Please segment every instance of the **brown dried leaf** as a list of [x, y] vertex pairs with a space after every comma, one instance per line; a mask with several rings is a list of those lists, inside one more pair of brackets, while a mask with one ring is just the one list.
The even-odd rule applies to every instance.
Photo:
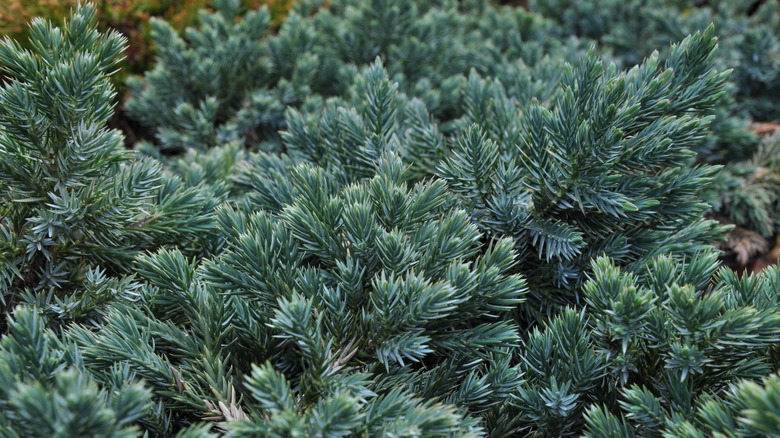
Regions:
[[235, 421], [244, 421], [249, 419], [249, 417], [239, 404], [236, 393], [235, 387], [231, 387], [231, 399], [229, 407], [222, 400], [218, 401], [216, 406], [208, 400], [204, 400], [204, 403], [208, 409], [207, 416], [201, 418], [202, 420], [218, 422], [217, 427], [224, 431], [228, 431], [224, 423]]
[[769, 136], [780, 130], [780, 124], [773, 121], [769, 122], [761, 122], [751, 123], [749, 127], [752, 132], [761, 137]]
[[743, 228], [737, 227], [727, 235], [727, 241], [718, 245], [720, 249], [732, 252], [736, 254], [737, 261], [740, 267], [746, 267], [751, 260], [755, 257], [766, 253], [769, 249], [769, 242], [757, 232]]

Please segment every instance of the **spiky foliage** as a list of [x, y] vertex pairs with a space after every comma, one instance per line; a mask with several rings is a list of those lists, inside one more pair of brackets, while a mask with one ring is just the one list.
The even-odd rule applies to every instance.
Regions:
[[[200, 26], [188, 29], [181, 38], [164, 22], [154, 22], [155, 38], [159, 48], [156, 67], [142, 80], [131, 82], [132, 96], [126, 107], [130, 115], [156, 131], [158, 145], [164, 149], [205, 148], [216, 146], [229, 139], [240, 139], [252, 147], [274, 150], [282, 149], [276, 130], [284, 127], [284, 110], [290, 106], [317, 107], [320, 101], [315, 96], [345, 96], [352, 84], [357, 68], [372, 63], [379, 55], [402, 92], [410, 92], [424, 101], [433, 114], [451, 118], [457, 117], [457, 89], [463, 81], [462, 75], [474, 68], [487, 74], [497, 75], [505, 69], [518, 71], [541, 60], [544, 54], [561, 45], [556, 40], [543, 38], [548, 23], [519, 9], [500, 10], [481, 4], [460, 5], [453, 1], [428, 2], [409, 0], [335, 1], [318, 11], [321, 1], [304, 1], [297, 5], [275, 35], [265, 35], [269, 15], [262, 10], [247, 13], [237, 22], [238, 0], [217, 0], [215, 14], [202, 14]], [[556, 75], [532, 77], [524, 71], [515, 86], [527, 95], [544, 94], [547, 85]], [[540, 62], [539, 69], [552, 70], [550, 63]]]
[[[133, 290], [135, 300], [107, 300], [98, 318], [75, 318], [66, 325], [53, 323], [39, 293], [30, 307], [17, 307], [11, 333], [1, 341], [0, 377], [17, 392], [0, 394], [1, 420], [19, 420], [19, 435], [69, 428], [76, 413], [92, 435], [145, 432], [150, 436], [471, 436], [680, 435], [739, 421], [768, 424], [754, 412], [771, 406], [771, 380], [765, 395], [748, 384], [776, 372], [780, 339], [777, 268], [743, 278], [720, 270], [710, 244], [725, 230], [703, 217], [705, 192], [718, 168], [696, 164], [696, 153], [712, 145], [711, 122], [724, 95], [728, 73], [719, 70], [713, 28], [695, 34], [628, 71], [568, 44], [543, 35], [550, 23], [526, 12], [496, 9], [480, 1], [343, 0], [318, 13], [305, 1], [275, 37], [242, 26], [263, 23], [261, 11], [241, 20], [227, 0], [183, 40], [169, 32], [172, 49], [141, 87], [135, 103], [155, 108], [159, 143], [185, 153], [167, 158], [151, 143], [139, 147], [166, 182], [154, 202], [210, 195], [208, 208], [217, 203], [215, 227], [191, 228], [192, 221], [211, 221], [210, 213], [178, 208], [165, 236], [149, 231], [120, 258], [95, 262], [111, 268], [102, 278], [114, 290]], [[35, 400], [38, 407], [59, 403], [76, 399], [58, 415], [36, 420], [37, 410], [14, 400]], [[24, 367], [26, 342], [47, 367]], [[189, 83], [171, 72], [185, 68], [212, 85]], [[290, 86], [301, 65], [312, 66], [301, 89]], [[248, 58], [234, 58], [235, 47], [247, 48]], [[92, 188], [92, 174], [78, 180]], [[693, 423], [701, 412], [710, 423]]]
[[766, 237], [770, 237], [780, 231], [780, 138], [777, 134], [765, 139], [762, 144], [752, 157], [748, 160], [732, 163], [719, 177], [713, 187], [713, 198], [722, 204], [716, 206], [716, 210], [734, 222], [753, 230]]
[[[238, 32], [238, 24], [222, 24], [223, 39], [203, 37], [216, 32], [216, 22], [235, 14], [235, 6], [224, 0], [219, 5], [226, 12], [205, 16], [199, 29], [189, 29], [186, 42], [170, 30], [159, 32], [161, 55], [156, 70], [135, 85], [129, 113], [156, 130], [158, 147], [172, 149], [214, 147], [228, 140], [240, 140], [251, 146], [276, 151], [285, 149], [274, 129], [285, 128], [284, 108], [303, 106], [303, 113], [317, 112], [322, 103], [318, 96], [345, 96], [353, 85], [356, 69], [380, 56], [400, 92], [423, 101], [432, 117], [444, 122], [439, 130], [447, 135], [469, 109], [478, 112], [485, 109], [463, 100], [468, 97], [458, 92], [472, 69], [485, 79], [499, 78], [508, 96], [525, 105], [534, 97], [544, 102], [557, 97], [561, 58], [574, 62], [585, 54], [579, 49], [596, 40], [599, 54], [623, 67], [635, 66], [660, 49], [665, 60], [670, 44], [716, 23], [716, 33], [726, 36], [718, 56], [711, 60], [719, 69], [734, 68], [732, 79], [726, 87], [729, 97], [720, 98], [705, 112], [716, 117], [706, 130], [706, 140], [691, 146], [701, 162], [720, 164], [750, 159], [760, 142], [748, 129], [747, 116], [769, 121], [777, 100], [774, 73], [778, 62], [777, 37], [780, 14], [770, 1], [754, 12], [752, 3], [734, 2], [727, 4], [657, 1], [595, 1], [577, 2], [542, 0], [532, 3], [531, 9], [545, 18], [517, 9], [498, 9], [481, 2], [423, 2], [415, 0], [334, 1], [314, 15], [320, 1], [302, 1], [276, 35], [263, 36], [264, 25], [256, 25], [253, 32]], [[747, 217], [761, 215], [746, 205], [734, 216]], [[249, 40], [255, 43], [248, 56], [241, 47]], [[220, 67], [211, 68], [220, 57], [230, 59]], [[562, 39], [573, 34], [580, 39]], [[171, 53], [188, 53], [183, 58]]]
[[[153, 64], [153, 40], [151, 34], [152, 29], [149, 18], [156, 17], [165, 20], [177, 30], [181, 31], [197, 22], [198, 13], [203, 8], [209, 6], [209, 0], [189, 0], [185, 2], [173, 2], [169, 0], [105, 0], [100, 2], [97, 11], [100, 30], [116, 29], [129, 39], [125, 58], [121, 63], [122, 71], [111, 77], [120, 90], [125, 91], [124, 82], [131, 74], [143, 74]], [[38, 17], [58, 22], [67, 17], [82, 2], [77, 0], [6, 0], [0, 4], [0, 35], [9, 37], [19, 41], [24, 40], [25, 34], [28, 30], [27, 25], [32, 19]], [[267, 6], [272, 16], [272, 26], [278, 26], [286, 14], [293, 6], [295, 0], [241, 0], [242, 7], [255, 9], [263, 5]]]
[[777, 315], [779, 270], [773, 266], [760, 276], [739, 278], [732, 271], [720, 270], [713, 285], [708, 286], [713, 257], [683, 265], [676, 264], [666, 257], [660, 257], [650, 264], [643, 280], [618, 270], [607, 260], [595, 261], [595, 276], [585, 287], [588, 302], [592, 309], [596, 350], [606, 353], [605, 379], [610, 387], [619, 382], [623, 388], [618, 399], [591, 408], [586, 415], [587, 436], [633, 437], [672, 436], [770, 436], [778, 425], [767, 421], [776, 409], [772, 401], [776, 377], [768, 377], [766, 389], [737, 379], [758, 380], [774, 371], [778, 364], [777, 347], [780, 325]]
[[181, 190], [179, 178], [163, 175], [158, 164], [150, 160], [138, 161], [122, 147], [122, 136], [118, 131], [105, 128], [113, 109], [114, 90], [107, 78], [123, 51], [124, 39], [112, 32], [101, 34], [95, 30], [95, 9], [91, 6], [80, 7], [63, 29], [43, 20], [33, 21], [31, 49], [23, 49], [16, 42], [6, 39], [0, 45], [0, 61], [3, 69], [12, 79], [0, 89], [0, 180], [2, 184], [0, 191], [0, 300], [4, 314], [20, 299], [45, 308], [52, 313], [68, 319], [85, 317], [113, 298], [135, 299], [137, 287], [128, 279], [110, 279], [107, 274], [125, 271], [135, 255], [144, 249], [175, 241], [183, 244], [211, 226], [209, 211], [218, 200], [197, 190]]
[[716, 239], [723, 230], [699, 218], [710, 206], [700, 202], [701, 188], [714, 177], [718, 168], [692, 165], [694, 147], [703, 140], [709, 120], [704, 116], [720, 95], [726, 75], [712, 71], [715, 42], [711, 30], [692, 36], [673, 48], [664, 64], [654, 57], [627, 73], [620, 73], [590, 55], [574, 66], [565, 66], [558, 98], [546, 106], [533, 102], [521, 113], [521, 105], [510, 97], [499, 82], [490, 82], [471, 76], [465, 90], [467, 107], [465, 120], [476, 124], [463, 135], [438, 171], [468, 207], [472, 218], [490, 233], [513, 236], [523, 257], [524, 269], [542, 308], [556, 302], [563, 304], [578, 302], [576, 296], [559, 294], [561, 290], [576, 291], [591, 258], [605, 253], [626, 266], [670, 250], [682, 256], [699, 250]]
[[159, 142], [163, 149], [180, 151], [186, 148], [206, 149], [230, 140], [250, 136], [256, 138], [271, 135], [282, 124], [285, 106], [301, 102], [310, 91], [308, 84], [312, 71], [318, 63], [315, 56], [304, 57], [297, 65], [290, 80], [280, 79], [265, 57], [266, 51], [262, 40], [271, 22], [271, 15], [266, 7], [241, 15], [241, 4], [239, 0], [217, 0], [215, 13], [199, 12], [200, 28], [187, 28], [182, 38], [169, 23], [158, 19], [152, 21], [152, 35], [158, 48], [155, 68], [147, 73], [143, 82], [134, 78], [127, 83], [133, 95], [125, 106], [129, 114], [147, 126], [156, 129]]
[[[697, 31], [702, 31], [712, 23], [722, 37], [720, 55], [717, 60], [719, 67], [735, 69], [731, 79], [735, 101], [723, 101], [720, 119], [725, 126], [715, 127], [716, 137], [724, 137], [716, 149], [707, 151], [703, 159], [722, 159], [724, 152], [729, 159], [746, 157], [738, 155], [755, 147], [755, 140], [747, 137], [739, 138], [744, 127], [737, 122], [745, 113], [758, 120], [772, 120], [777, 118], [777, 105], [780, 98], [776, 92], [776, 67], [779, 61], [780, 11], [775, 2], [749, 1], [719, 2], [696, 2], [661, 0], [641, 1], [600, 0], [583, 2], [575, 2], [568, 0], [533, 0], [530, 8], [560, 24], [557, 32], [596, 41], [601, 49], [610, 53], [610, 58], [627, 67], [637, 64], [656, 50], [662, 50], [671, 43]], [[729, 153], [737, 156], [728, 157]]]
[[144, 415], [149, 406], [149, 391], [135, 381], [135, 376], [125, 367], [115, 367], [104, 371], [106, 379], [113, 384], [103, 389], [79, 366], [77, 357], [72, 356], [67, 345], [60, 340], [54, 332], [45, 328], [44, 319], [27, 309], [20, 309], [15, 314], [15, 320], [10, 321], [9, 334], [0, 340], [0, 435], [4, 437], [55, 436], [88, 437], [137, 437], [139, 429], [135, 422]]
[[[148, 283], [141, 308], [115, 306], [100, 333], [77, 327], [64, 335], [78, 345], [85, 367], [96, 372], [118, 362], [146, 380], [180, 420], [211, 419], [241, 421], [235, 427], [239, 437], [322, 433], [330, 428], [360, 435], [421, 430], [424, 436], [470, 436], [481, 430], [465, 412], [479, 413], [501, 402], [520, 377], [516, 369], [506, 366], [519, 339], [509, 314], [521, 301], [526, 288], [520, 276], [509, 274], [515, 263], [511, 240], [498, 241], [480, 252], [480, 233], [463, 212], [445, 207], [446, 187], [440, 180], [408, 186], [402, 162], [389, 156], [378, 161], [375, 177], [340, 190], [320, 168], [297, 167], [292, 178], [300, 195], [275, 218], [265, 213], [245, 213], [227, 208], [220, 211], [221, 230], [227, 241], [225, 253], [198, 266], [178, 252], [165, 251], [138, 259], [137, 271]], [[267, 361], [274, 364], [252, 369]]]
[[[346, 1], [329, 2], [327, 10], [314, 14], [316, 1], [301, 2], [277, 35], [263, 36], [264, 26], [254, 26], [254, 33], [240, 33], [234, 25], [230, 38], [209, 39], [211, 45], [204, 45], [202, 35], [215, 33], [214, 17], [231, 16], [236, 11], [223, 2], [226, 12], [207, 17], [199, 29], [190, 29], [188, 44], [169, 30], [160, 41], [161, 47], [177, 47], [170, 53], [190, 53], [184, 57], [162, 56], [154, 73], [135, 85], [129, 112], [157, 129], [159, 146], [164, 148], [211, 147], [233, 139], [269, 150], [286, 150], [273, 129], [286, 127], [291, 119], [282, 117], [285, 108], [302, 106], [301, 113], [316, 119], [323, 104], [319, 96], [351, 97], [355, 90], [355, 68], [380, 58], [401, 93], [421, 99], [430, 115], [443, 123], [438, 130], [447, 136], [464, 120], [464, 114], [480, 124], [489, 118], [484, 96], [470, 96], [463, 92], [467, 75], [474, 69], [484, 80], [500, 79], [504, 91], [492, 90], [525, 107], [533, 97], [545, 103], [556, 98], [565, 87], [556, 86], [563, 73], [561, 58], [572, 60], [585, 56], [578, 51], [590, 38], [599, 42], [599, 52], [612, 51], [606, 56], [623, 66], [635, 66], [657, 49], [662, 49], [661, 64], [670, 55], [669, 44], [706, 27], [714, 19], [718, 33], [737, 36], [726, 39], [719, 54], [706, 62], [719, 68], [735, 68], [725, 96], [711, 102], [705, 112], [716, 117], [706, 128], [706, 138], [688, 146], [698, 153], [698, 162], [719, 163], [750, 158], [759, 142], [747, 129], [744, 113], [734, 107], [773, 106], [771, 77], [777, 57], [772, 41], [777, 12], [768, 4], [749, 17], [746, 5], [695, 8], [680, 19], [679, 2], [569, 2], [537, 1], [532, 9], [565, 25], [560, 27], [538, 16], [516, 9], [497, 9], [478, 2], [420, 2], [412, 0], [376, 0], [364, 2]], [[253, 40], [257, 43], [248, 56], [232, 41]], [[560, 42], [545, 35], [564, 36], [563, 28], [583, 39]], [[614, 26], [601, 26], [606, 19], [614, 21], [616, 10], [623, 19]], [[735, 215], [745, 217], [762, 214], [746, 207]], [[252, 74], [236, 73], [235, 63], [243, 64]], [[213, 64], [225, 66], [220, 72], [208, 70]], [[230, 62], [218, 63], [219, 57], [228, 57]], [[762, 99], [767, 103], [754, 105], [754, 99]], [[431, 157], [421, 156], [414, 162], [422, 162]], [[361, 102], [350, 102], [359, 111]], [[743, 37], [741, 29], [751, 30]], [[772, 118], [763, 111], [762, 118]], [[187, 75], [190, 70], [201, 73]]]
[[636, 64], [655, 50], [698, 30], [703, 30], [711, 23], [715, 23], [718, 33], [723, 36], [723, 53], [718, 61], [736, 70], [732, 79], [736, 86], [736, 94], [742, 106], [754, 116], [764, 120], [776, 118], [778, 96], [775, 91], [777, 64], [780, 60], [778, 45], [780, 9], [774, 1], [737, 1], [729, 2], [713, 1], [695, 2], [670, 0], [630, 1], [600, 0], [581, 2], [566, 0], [533, 0], [530, 8], [560, 24], [559, 32], [598, 41], [603, 48], [611, 51], [616, 58], [627, 65]]
[[[726, 196], [718, 202], [724, 208], [715, 210], [717, 214], [728, 217], [739, 225], [763, 234], [767, 233], [766, 220], [757, 219], [766, 215], [762, 192], [758, 189], [753, 175], [764, 173], [764, 166], [751, 159], [759, 147], [759, 141], [747, 128], [746, 119], [769, 121], [778, 119], [780, 104], [778, 69], [780, 62], [780, 9], [777, 2], [767, 1], [696, 2], [663, 0], [641, 1], [596, 0], [583, 2], [564, 0], [533, 0], [530, 8], [560, 24], [557, 31], [562, 35], [573, 35], [598, 42], [600, 50], [610, 53], [610, 58], [626, 66], [637, 64], [655, 50], [662, 49], [670, 43], [698, 30], [703, 30], [712, 23], [721, 37], [719, 55], [716, 60], [718, 67], [734, 69], [728, 89], [731, 98], [721, 100], [715, 111], [716, 119], [712, 124], [710, 139], [698, 148], [700, 162], [726, 163], [729, 174], [729, 185], [745, 185], [751, 188], [741, 195], [733, 195], [733, 190], [726, 190]], [[740, 162], [730, 170], [730, 163]]]

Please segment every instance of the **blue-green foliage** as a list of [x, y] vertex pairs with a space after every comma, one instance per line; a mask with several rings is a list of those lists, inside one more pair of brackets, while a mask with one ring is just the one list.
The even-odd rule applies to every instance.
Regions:
[[57, 28], [42, 20], [34, 20], [31, 26], [32, 44], [30, 49], [23, 49], [15, 42], [7, 39], [0, 43], [0, 60], [9, 80], [0, 90], [0, 182], [0, 308], [5, 313], [21, 300], [29, 302], [60, 318], [73, 319], [92, 317], [93, 312], [115, 297], [132, 300], [137, 298], [137, 286], [129, 279], [108, 279], [107, 273], [126, 272], [135, 255], [146, 249], [174, 242], [189, 250], [197, 250], [199, 237], [214, 226], [210, 211], [219, 203], [218, 192], [183, 188], [180, 178], [163, 172], [159, 163], [152, 160], [135, 160], [132, 153], [124, 149], [120, 131], [105, 128], [113, 112], [114, 90], [107, 77], [123, 52], [124, 39], [114, 32], [101, 35], [95, 28], [95, 9], [89, 5], [79, 9], [65, 27]]
[[531, 9], [560, 24], [558, 32], [594, 40], [627, 66], [639, 63], [654, 51], [713, 23], [721, 36], [722, 52], [718, 60], [721, 66], [735, 69], [732, 78], [740, 107], [759, 120], [774, 120], [779, 114], [777, 105], [778, 65], [780, 61], [780, 8], [775, 1], [710, 1], [700, 2], [669, 0], [598, 0], [583, 2], [568, 0], [532, 0]]
[[780, 228], [780, 215], [777, 214], [780, 209], [780, 137], [776, 134], [765, 139], [753, 156], [746, 160], [732, 163], [720, 174], [712, 188], [715, 200], [714, 204], [718, 206], [718, 211], [734, 222], [767, 237], [773, 236]]
[[729, 97], [720, 101], [716, 108], [709, 138], [696, 148], [700, 161], [726, 164], [725, 176], [710, 198], [715, 206], [714, 213], [738, 225], [770, 237], [780, 231], [771, 218], [778, 215], [775, 189], [778, 174], [776, 168], [777, 153], [767, 154], [752, 133], [746, 130], [748, 117], [758, 121], [776, 121], [780, 115], [780, 76], [780, 6], [774, 1], [705, 1], [635, 0], [624, 1], [608, 0], [581, 1], [559, 0], [533, 0], [530, 9], [556, 22], [558, 35], [573, 35], [598, 44], [598, 48], [610, 58], [627, 67], [639, 63], [657, 49], [662, 51], [669, 44], [714, 23], [720, 46], [716, 66], [733, 69], [728, 87]]
[[140, 429], [136, 423], [145, 415], [151, 402], [149, 391], [136, 381], [136, 375], [125, 366], [117, 365], [103, 370], [102, 388], [83, 367], [79, 357], [53, 332], [45, 327], [45, 321], [29, 309], [19, 308], [15, 313], [14, 320], [9, 322], [9, 332], [0, 342], [0, 436], [11, 438], [36, 436], [111, 437], [129, 437], [138, 436]]
[[[630, 2], [578, 2], [573, 16], [555, 8], [570, 2], [536, 2], [553, 19], [480, 1], [350, 0], [302, 1], [276, 34], [267, 36], [268, 14], [264, 10], [241, 13], [235, 1], [222, 0], [182, 37], [161, 21], [154, 24], [159, 49], [158, 66], [133, 85], [128, 111], [157, 133], [156, 142], [137, 145], [137, 157], [121, 148], [121, 135], [105, 128], [114, 95], [106, 78], [122, 48], [121, 38], [94, 32], [93, 7], [81, 7], [63, 30], [36, 21], [31, 52], [8, 41], [0, 46], [0, 61], [14, 79], [0, 90], [0, 151], [10, 159], [0, 163], [0, 218], [4, 314], [0, 344], [0, 436], [177, 436], [181, 437], [378, 436], [460, 437], [567, 436], [751, 436], [776, 433], [780, 270], [740, 277], [719, 267], [713, 244], [728, 230], [703, 216], [718, 199], [738, 222], [749, 222], [772, 234], [775, 182], [749, 173], [768, 162], [776, 171], [776, 142], [768, 141], [751, 159], [723, 172], [713, 164], [756, 144], [724, 105], [758, 105], [744, 97], [743, 75], [717, 47], [716, 28], [691, 24], [709, 20], [710, 9], [693, 9], [654, 41], [627, 29], [647, 22], [649, 11]], [[625, 27], [604, 34], [606, 12], [623, 14]], [[733, 189], [751, 177], [757, 199]], [[720, 158], [703, 160], [702, 151], [720, 152]], [[661, 43], [661, 53], [643, 50]]]
[[[284, 109], [290, 106], [319, 107], [318, 96], [345, 96], [353, 86], [356, 70], [380, 57], [386, 66], [389, 77], [398, 83], [401, 91], [410, 93], [423, 100], [432, 114], [450, 119], [460, 115], [458, 89], [471, 69], [491, 76], [519, 74], [510, 86], [527, 95], [545, 95], [547, 85], [556, 79], [553, 68], [543, 56], [561, 45], [555, 40], [544, 37], [551, 24], [519, 9], [496, 9], [480, 3], [460, 5], [452, 1], [434, 2], [374, 0], [367, 2], [353, 0], [333, 2], [317, 13], [318, 1], [305, 1], [298, 4], [275, 35], [265, 35], [269, 14], [263, 10], [249, 12], [235, 22], [238, 6], [235, 0], [215, 2], [216, 12], [202, 15], [201, 25], [180, 37], [164, 22], [156, 21], [154, 36], [159, 48], [157, 65], [143, 79], [130, 82], [132, 95], [126, 107], [129, 115], [156, 130], [159, 146], [165, 149], [208, 148], [231, 139], [241, 139], [252, 147], [281, 149], [275, 130], [285, 126]], [[526, 69], [528, 64], [545, 72], [534, 77]]]
[[[653, 261], [641, 278], [622, 272], [602, 258], [594, 262], [594, 277], [585, 286], [587, 304], [593, 309], [594, 347], [614, 360], [606, 363], [605, 384], [626, 386], [618, 400], [601, 400], [586, 413], [587, 436], [713, 436], [770, 436], [777, 432], [777, 423], [770, 420], [777, 410], [772, 401], [776, 396], [777, 342], [780, 335], [780, 321], [777, 314], [779, 269], [771, 267], [758, 276], [739, 278], [734, 272], [720, 270], [705, 293], [697, 292], [711, 281], [710, 263], [703, 260], [680, 265], [663, 256]], [[752, 382], [735, 383], [736, 379], [758, 380], [767, 378], [765, 389]]]
[[[773, 121], [777, 105], [780, 13], [774, 2], [765, 2], [755, 11], [751, 2], [622, 1], [602, 0], [586, 1], [538, 0], [531, 3], [531, 13], [518, 8], [496, 8], [478, 0], [468, 2], [399, 0], [334, 1], [318, 12], [319, 1], [301, 1], [276, 35], [265, 35], [268, 19], [262, 11], [250, 12], [236, 23], [237, 2], [216, 2], [217, 12], [203, 15], [202, 24], [181, 38], [162, 22], [156, 23], [159, 52], [158, 63], [143, 81], [135, 81], [127, 108], [130, 115], [153, 129], [157, 136], [157, 146], [165, 150], [202, 149], [237, 140], [253, 148], [283, 152], [287, 146], [276, 130], [300, 128], [298, 114], [317, 119], [327, 97], [354, 98], [356, 72], [380, 56], [390, 79], [396, 83], [399, 92], [424, 103], [428, 114], [441, 123], [437, 130], [453, 139], [467, 118], [480, 125], [494, 117], [512, 117], [512, 107], [502, 104], [509, 113], [497, 114], [488, 94], [474, 95], [462, 91], [475, 74], [485, 80], [498, 79], [502, 85], [473, 92], [504, 94], [523, 111], [535, 99], [545, 103], [556, 98], [565, 60], [573, 64], [589, 56], [584, 49], [595, 43], [595, 53], [622, 68], [638, 65], [659, 50], [661, 65], [670, 55], [670, 45], [715, 23], [715, 33], [722, 36], [718, 52], [709, 61], [719, 70], [734, 69], [721, 97], [712, 102], [705, 112], [715, 117], [706, 130], [706, 139], [691, 146], [700, 162], [720, 164], [751, 159], [760, 142], [748, 128], [748, 118]], [[735, 219], [776, 214], [759, 203], [742, 203], [729, 208], [713, 194], [717, 214]], [[425, 160], [438, 158], [429, 156], [414, 157], [414, 162], [436, 168]], [[743, 171], [734, 173], [741, 184], [750, 183]], [[296, 108], [296, 118], [285, 117], [285, 108]], [[510, 135], [500, 126], [493, 128], [499, 136]], [[751, 227], [754, 222], [737, 220], [738, 225]], [[362, 95], [351, 106], [359, 108]], [[147, 143], [141, 150], [153, 150]]]

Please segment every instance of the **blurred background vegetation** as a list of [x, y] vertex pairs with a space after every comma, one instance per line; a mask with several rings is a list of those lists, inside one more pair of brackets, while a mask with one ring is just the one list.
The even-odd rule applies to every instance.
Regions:
[[[113, 77], [121, 94], [124, 89], [124, 82], [129, 75], [140, 74], [149, 69], [153, 61], [154, 49], [151, 34], [150, 18], [158, 17], [167, 21], [179, 32], [197, 21], [198, 11], [210, 6], [210, 0], [94, 0], [98, 12], [101, 29], [114, 28], [129, 39], [129, 47], [126, 52], [121, 71]], [[27, 25], [35, 16], [51, 20], [56, 23], [63, 21], [78, 4], [80, 0], [0, 0], [0, 36], [6, 36], [21, 42], [26, 42]], [[273, 26], [277, 27], [294, 4], [296, 0], [241, 0], [242, 5], [247, 9], [254, 9], [266, 5], [273, 16]]]
[[[96, 4], [100, 30], [115, 29], [128, 39], [128, 48], [125, 52], [125, 58], [120, 64], [120, 70], [111, 77], [117, 89], [119, 100], [119, 108], [108, 124], [113, 128], [121, 129], [125, 136], [125, 144], [130, 146], [141, 138], [150, 138], [151, 134], [132, 119], [128, 118], [123, 110], [124, 103], [129, 96], [126, 85], [127, 79], [134, 75], [141, 75], [153, 67], [155, 50], [152, 34], [151, 19], [155, 17], [165, 20], [178, 32], [196, 24], [200, 12], [211, 10], [212, 0], [89, 0]], [[79, 3], [86, 0], [0, 0], [0, 37], [9, 37], [23, 44], [29, 42], [26, 33], [29, 28], [28, 24], [33, 18], [38, 17], [59, 23], [66, 19]], [[272, 30], [276, 30], [298, 0], [240, 0], [244, 10], [256, 9], [266, 5], [272, 16]], [[0, 72], [0, 83], [4, 75]]]

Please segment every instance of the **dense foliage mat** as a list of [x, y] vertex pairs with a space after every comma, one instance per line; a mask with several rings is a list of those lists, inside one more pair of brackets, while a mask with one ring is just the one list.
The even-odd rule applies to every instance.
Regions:
[[[198, 17], [209, 4], [208, 0], [189, 0], [185, 1], [161, 0], [101, 0], [96, 11], [101, 29], [115, 29], [128, 38], [128, 46], [124, 52], [123, 60], [120, 64], [123, 69], [111, 78], [122, 90], [124, 81], [130, 74], [141, 74], [151, 66], [154, 56], [151, 20], [164, 19], [179, 31], [197, 23]], [[6, 36], [24, 43], [28, 30], [28, 22], [37, 17], [58, 21], [65, 19], [83, 1], [73, 0], [4, 0], [0, 5], [0, 36]], [[274, 24], [278, 25], [293, 5], [294, 0], [242, 0], [241, 4], [245, 9], [267, 6], [274, 18]]]
[[[636, 60], [618, 50], [612, 37], [588, 34], [565, 16], [550, 19], [519, 9], [498, 9], [484, 2], [390, 0], [301, 2], [276, 34], [267, 34], [271, 16], [266, 8], [242, 14], [237, 0], [223, 0], [182, 36], [161, 20], [153, 23], [159, 51], [156, 67], [133, 82], [128, 112], [157, 133], [155, 140], [125, 151], [120, 132], [106, 128], [116, 95], [109, 79], [126, 43], [115, 32], [98, 33], [94, 6], [81, 6], [62, 27], [34, 20], [27, 47], [6, 39], [0, 45], [0, 64], [10, 79], [0, 91], [0, 286], [4, 332], [0, 342], [0, 436], [112, 437], [117, 436], [423, 436], [748, 437], [779, 434], [780, 268], [742, 277], [720, 266], [714, 245], [730, 229], [704, 216], [715, 208], [733, 208], [737, 184], [765, 162], [777, 164], [777, 139], [762, 144], [746, 128], [748, 107], [764, 105], [741, 91], [718, 45], [716, 26], [704, 26], [653, 54], [635, 46]], [[744, 211], [776, 208], [771, 197], [761, 205], [743, 201]]]

